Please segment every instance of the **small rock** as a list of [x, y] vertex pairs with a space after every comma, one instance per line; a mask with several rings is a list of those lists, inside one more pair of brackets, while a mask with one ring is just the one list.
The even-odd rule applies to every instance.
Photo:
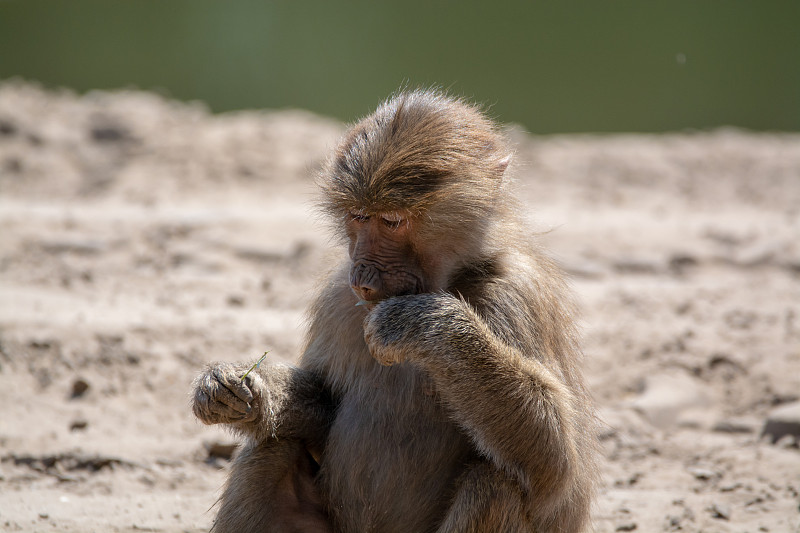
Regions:
[[94, 126], [90, 129], [89, 134], [92, 140], [99, 143], [103, 143], [106, 142], [111, 143], [131, 140], [131, 136], [125, 127], [116, 124], [112, 124], [99, 124]]
[[632, 523], [626, 523], [616, 526], [615, 531], [633, 531], [637, 529], [639, 527], [636, 523], [630, 522]]
[[209, 460], [222, 459], [231, 460], [238, 446], [236, 443], [225, 443], [217, 441], [212, 442], [206, 442], [205, 447], [207, 451]]
[[789, 393], [773, 393], [769, 395], [769, 402], [771, 406], [775, 407], [795, 402], [800, 400], [800, 395]]
[[244, 297], [240, 295], [229, 295], [227, 298], [227, 304], [232, 307], [243, 307], [245, 303]]
[[721, 433], [744, 434], [755, 433], [756, 428], [753, 424], [745, 420], [727, 419], [729, 420], [722, 420], [715, 423], [712, 429], [715, 432]]
[[20, 174], [23, 169], [23, 163], [21, 159], [16, 157], [6, 157], [3, 162], [2, 168], [9, 174]]
[[684, 274], [687, 269], [697, 266], [699, 262], [692, 254], [674, 254], [669, 260], [669, 267], [672, 272], [678, 275]]
[[789, 404], [783, 405], [771, 411], [766, 420], [762, 433], [762, 437], [768, 435], [772, 444], [774, 444], [787, 435], [792, 436], [795, 440], [800, 439], [800, 402], [794, 402]]
[[661, 266], [657, 261], [640, 258], [623, 258], [613, 263], [613, 267], [619, 274], [656, 274], [660, 272]]
[[49, 514], [46, 512], [40, 512], [38, 515], [40, 519], [45, 519], [45, 520], [49, 518]]
[[41, 339], [39, 340], [31, 340], [28, 345], [31, 348], [39, 350], [47, 350], [53, 347], [53, 341], [46, 339]]
[[45, 252], [58, 255], [61, 254], [69, 254], [89, 256], [101, 254], [108, 248], [107, 244], [101, 242], [85, 240], [58, 240], [44, 241], [40, 243], [40, 247]]
[[724, 505], [715, 503], [709, 508], [712, 517], [718, 519], [729, 520], [730, 516], [730, 508]]
[[78, 378], [73, 382], [72, 387], [71, 398], [74, 399], [84, 396], [89, 389], [90, 385], [84, 378]]
[[682, 529], [681, 521], [681, 517], [677, 515], [669, 515], [667, 518], [668, 526], [669, 530], [678, 530]]
[[731, 492], [736, 490], [742, 487], [742, 484], [738, 482], [732, 482], [724, 485], [719, 486], [719, 491], [722, 492]]
[[708, 371], [713, 373], [722, 375], [728, 381], [730, 381], [737, 376], [748, 374], [747, 369], [733, 357], [723, 353], [714, 353], [708, 361]]
[[745, 507], [749, 507], [751, 506], [760, 504], [765, 502], [765, 499], [761, 496], [757, 496], [755, 497], [750, 499], [745, 502]]
[[0, 136], [9, 136], [7, 137], [13, 136], [17, 133], [18, 129], [14, 123], [8, 120], [0, 119]]
[[70, 431], [80, 431], [85, 430], [88, 426], [88, 421], [84, 419], [76, 419], [69, 424]]
[[687, 469], [689, 473], [693, 475], [696, 479], [705, 481], [708, 480], [713, 479], [719, 476], [719, 474], [713, 470], [704, 468], [697, 467], [693, 467]]

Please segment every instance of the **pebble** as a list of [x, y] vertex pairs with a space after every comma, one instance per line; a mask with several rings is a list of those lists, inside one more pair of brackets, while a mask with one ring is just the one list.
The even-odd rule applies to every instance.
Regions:
[[226, 301], [227, 305], [233, 307], [243, 307], [245, 304], [245, 298], [240, 295], [229, 295]]
[[231, 460], [239, 444], [214, 441], [215, 442], [209, 442], [203, 443], [208, 453], [208, 458], [211, 460], [219, 458], [220, 459]]
[[84, 378], [78, 378], [73, 382], [72, 387], [71, 398], [79, 398], [83, 396], [89, 389], [90, 385]]
[[792, 448], [798, 448], [798, 441], [794, 436], [790, 435], [785, 435], [773, 443], [774, 445], [779, 448], [787, 449]]
[[710, 508], [711, 514], [713, 518], [721, 519], [725, 520], [729, 520], [730, 516], [730, 508], [724, 505], [714, 503]]
[[679, 530], [683, 528], [681, 523], [682, 517], [675, 515], [670, 515], [666, 517], [670, 530]]
[[712, 429], [715, 432], [721, 433], [744, 434], [754, 433], [757, 427], [747, 421], [731, 419], [721, 420], [715, 423]]
[[79, 418], [72, 421], [69, 427], [70, 431], [79, 431], [86, 430], [89, 424], [87, 420]]
[[101, 254], [106, 251], [109, 246], [105, 243], [93, 241], [71, 240], [54, 240], [39, 243], [41, 247], [46, 253], [58, 254], [93, 255]]
[[719, 476], [719, 474], [713, 470], [709, 469], [696, 467], [686, 469], [697, 479], [700, 480], [708, 480], [713, 479]]
[[762, 436], [770, 436], [770, 442], [774, 444], [786, 436], [791, 436], [796, 442], [800, 437], [800, 402], [794, 402], [789, 404], [783, 405], [771, 411], [766, 420], [762, 432]]

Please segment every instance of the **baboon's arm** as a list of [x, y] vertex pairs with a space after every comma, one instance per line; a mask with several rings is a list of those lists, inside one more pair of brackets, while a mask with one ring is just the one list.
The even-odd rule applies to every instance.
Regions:
[[386, 365], [408, 361], [425, 369], [435, 382], [437, 391], [458, 423], [471, 437], [477, 448], [499, 468], [516, 478], [524, 490], [557, 490], [568, 485], [577, 457], [572, 395], [553, 370], [534, 357], [527, 357], [501, 340], [466, 302], [449, 294], [439, 293], [393, 298], [379, 304], [367, 320], [365, 331], [367, 342], [374, 357]]
[[334, 413], [335, 407], [321, 377], [304, 369], [283, 365], [263, 366], [255, 369], [242, 381], [241, 376], [250, 368], [249, 364], [212, 363], [196, 380], [193, 407], [195, 415], [206, 424], [223, 423], [244, 436], [262, 441], [271, 438], [290, 438], [308, 441], [313, 447], [322, 446]]

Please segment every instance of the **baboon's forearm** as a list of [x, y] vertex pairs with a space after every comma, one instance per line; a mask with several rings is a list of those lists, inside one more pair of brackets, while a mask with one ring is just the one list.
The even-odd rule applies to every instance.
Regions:
[[[504, 342], [475, 309], [464, 300], [445, 293], [436, 293], [394, 298], [378, 306], [366, 325], [368, 341], [381, 360], [413, 362], [426, 371], [434, 381], [437, 390], [457, 421], [470, 435], [478, 448], [502, 469], [514, 474], [528, 489], [561, 487], [565, 485], [577, 463], [577, 441], [572, 393], [556, 374], [532, 355], [526, 355]], [[508, 317], [494, 317], [495, 327], [499, 330], [517, 327]], [[517, 320], [517, 324], [535, 326], [529, 321]], [[515, 338], [512, 330], [503, 338]], [[491, 317], [488, 307], [484, 314]]]
[[263, 388], [256, 392], [257, 398], [252, 407], [260, 411], [254, 422], [234, 424], [233, 428], [240, 433], [257, 440], [265, 440], [271, 438], [289, 438], [309, 441], [316, 445], [323, 441], [335, 411], [335, 406], [320, 377], [300, 368], [281, 365], [257, 368], [252, 372], [258, 374]]
[[480, 450], [501, 468], [515, 475], [525, 488], [535, 490], [546, 487], [550, 491], [568, 484], [577, 457], [572, 400], [569, 390], [550, 370], [533, 358], [525, 358], [515, 350], [501, 343], [477, 317], [473, 316], [471, 326], [462, 321], [457, 329], [437, 333], [438, 343], [428, 344], [428, 350], [417, 356], [417, 360], [433, 378], [439, 393], [461, 426], [467, 430]]

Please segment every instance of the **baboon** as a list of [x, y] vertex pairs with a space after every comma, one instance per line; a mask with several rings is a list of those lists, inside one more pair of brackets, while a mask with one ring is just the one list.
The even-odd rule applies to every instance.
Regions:
[[263, 365], [241, 380], [249, 364], [212, 363], [194, 382], [193, 413], [206, 424], [225, 424], [247, 440], [232, 467], [212, 531], [220, 533], [275, 532], [558, 532], [585, 532], [596, 478], [594, 410], [584, 386], [570, 300], [560, 270], [537, 248], [519, 220], [506, 175], [511, 153], [497, 125], [472, 104], [433, 90], [401, 91], [349, 130], [321, 173], [322, 207], [349, 250], [348, 258], [329, 276], [311, 310], [305, 348], [297, 366]]

